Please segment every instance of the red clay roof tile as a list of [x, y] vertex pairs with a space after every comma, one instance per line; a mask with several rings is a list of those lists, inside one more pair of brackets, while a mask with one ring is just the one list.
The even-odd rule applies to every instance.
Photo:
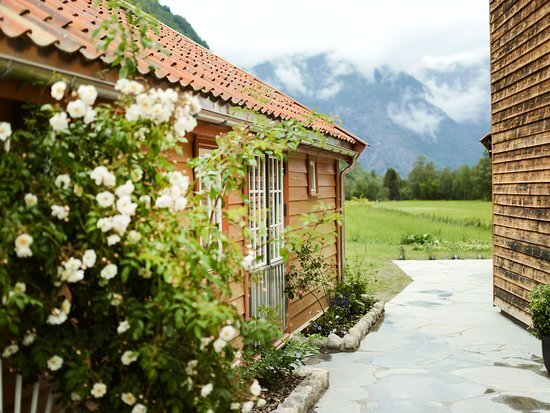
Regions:
[[[147, 59], [138, 61], [138, 69], [141, 74], [151, 74], [151, 64], [155, 67], [153, 72], [156, 77], [194, 90], [235, 105], [244, 106], [281, 119], [297, 118], [304, 121], [311, 115], [311, 111], [297, 102], [166, 26], [160, 24], [158, 35], [152, 34], [153, 39], [161, 45], [164, 50], [152, 50]], [[88, 60], [100, 59], [107, 64], [114, 60], [113, 54], [100, 52], [95, 47], [96, 41], [91, 39], [91, 33], [113, 12], [101, 6], [94, 5], [91, 0], [0, 0], [0, 31], [9, 38], [28, 36], [39, 47], [54, 46], [69, 54], [79, 53]], [[333, 125], [320, 119], [316, 119], [313, 127], [337, 138], [353, 143], [361, 140], [337, 125]]]

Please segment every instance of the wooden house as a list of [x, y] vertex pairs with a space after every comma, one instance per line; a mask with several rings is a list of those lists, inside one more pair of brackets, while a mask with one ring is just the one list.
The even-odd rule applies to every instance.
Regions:
[[494, 304], [522, 323], [531, 324], [527, 308], [530, 298], [530, 292], [537, 284], [550, 282], [550, 3], [546, 0], [490, 0], [491, 86], [492, 132], [483, 139], [484, 144], [490, 145], [492, 153], [493, 175]]
[[[367, 144], [341, 127], [318, 119], [313, 127], [326, 135], [326, 141], [318, 144], [303, 144], [283, 162], [270, 158], [258, 159], [258, 165], [250, 168], [246, 194], [251, 200], [251, 217], [260, 209], [268, 211], [267, 216], [250, 227], [252, 239], [248, 241], [263, 259], [256, 267], [260, 275], [257, 282], [234, 283], [231, 301], [245, 318], [255, 315], [260, 305], [277, 307], [289, 333], [303, 325], [317, 313], [312, 296], [288, 303], [283, 292], [286, 270], [277, 248], [273, 248], [267, 237], [281, 234], [285, 226], [297, 223], [301, 214], [309, 212], [321, 202], [336, 210], [342, 210], [344, 201], [343, 178]], [[40, 103], [52, 102], [44, 87], [33, 86], [38, 81], [51, 82], [53, 74], [61, 75], [75, 85], [83, 83], [95, 85], [103, 99], [117, 98], [113, 88], [117, 72], [108, 69], [113, 56], [97, 51], [90, 34], [112, 12], [87, 0], [1, 0], [0, 5], [0, 120], [17, 125], [21, 102], [27, 99]], [[177, 87], [199, 95], [203, 109], [198, 116], [198, 125], [182, 148], [184, 156], [170, 155], [177, 168], [191, 175], [185, 160], [215, 148], [215, 137], [243, 121], [232, 114], [232, 108], [238, 107], [256, 110], [274, 119], [307, 118], [312, 112], [304, 106], [171, 29], [161, 24], [155, 39], [170, 55], [154, 50], [138, 62], [138, 70], [154, 87]], [[339, 234], [337, 241], [325, 247], [324, 255], [335, 263], [335, 276], [340, 276], [343, 266], [343, 227], [334, 225], [333, 229]], [[236, 228], [228, 228], [226, 222], [219, 222], [223, 229], [244, 245], [241, 232]], [[243, 206], [242, 197], [228, 196], [227, 209]]]

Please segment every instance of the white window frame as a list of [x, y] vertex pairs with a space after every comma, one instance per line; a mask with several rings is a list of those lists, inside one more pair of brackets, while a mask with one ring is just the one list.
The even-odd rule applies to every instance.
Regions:
[[284, 162], [271, 157], [256, 157], [256, 165], [249, 167], [248, 176], [249, 220], [250, 246], [255, 259], [251, 268], [254, 273], [250, 289], [250, 312], [253, 317], [262, 317], [258, 309], [263, 306], [270, 306], [278, 311], [281, 323], [284, 329], [286, 322], [286, 313], [287, 301], [284, 292], [286, 267], [280, 252], [284, 242], [285, 207], [284, 200]]

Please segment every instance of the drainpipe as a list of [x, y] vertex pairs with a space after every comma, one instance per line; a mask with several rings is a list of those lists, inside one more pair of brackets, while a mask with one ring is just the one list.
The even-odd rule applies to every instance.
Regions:
[[344, 184], [345, 176], [348, 172], [352, 170], [356, 163], [359, 155], [356, 152], [352, 159], [352, 162], [340, 170], [339, 179], [339, 207], [341, 212], [342, 218], [342, 223], [339, 224], [339, 233], [338, 235], [340, 240], [339, 247], [340, 248], [339, 255], [340, 258], [338, 275], [340, 281], [343, 281], [344, 275], [344, 271], [346, 262], [345, 257], [345, 211], [344, 207], [345, 203], [345, 197]]

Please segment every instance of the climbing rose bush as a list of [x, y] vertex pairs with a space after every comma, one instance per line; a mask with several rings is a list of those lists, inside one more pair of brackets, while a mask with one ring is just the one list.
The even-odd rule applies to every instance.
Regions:
[[[26, 117], [18, 124], [0, 123], [0, 139], [5, 145], [0, 157], [0, 348], [3, 362], [31, 383], [41, 374], [51, 381], [61, 406], [100, 412], [177, 412], [250, 411], [254, 405], [263, 405], [259, 384], [241, 379], [240, 367], [249, 363], [230, 342], [239, 334], [244, 337], [243, 350], [262, 342], [262, 335], [254, 332], [255, 323], [245, 324], [233, 306], [227, 304], [230, 280], [239, 280], [252, 258], [243, 256], [240, 247], [229, 240], [212, 221], [212, 212], [202, 203], [205, 195], [215, 204], [231, 191], [243, 189], [247, 165], [266, 152], [276, 157], [297, 146], [300, 138], [293, 127], [272, 129], [258, 137], [241, 128], [218, 138], [219, 150], [190, 162], [206, 193], [194, 194], [195, 185], [164, 154], [180, 153], [187, 135], [196, 125], [195, 117], [201, 108], [196, 97], [173, 90], [148, 89], [136, 81], [124, 79], [117, 81], [118, 100], [108, 104], [97, 104], [98, 91], [92, 86], [83, 85], [72, 91], [63, 81], [56, 82], [49, 91], [57, 104], [25, 107]], [[242, 223], [242, 212], [227, 211], [224, 217], [231, 223]]]

